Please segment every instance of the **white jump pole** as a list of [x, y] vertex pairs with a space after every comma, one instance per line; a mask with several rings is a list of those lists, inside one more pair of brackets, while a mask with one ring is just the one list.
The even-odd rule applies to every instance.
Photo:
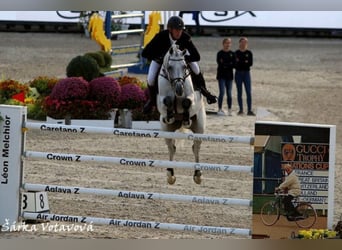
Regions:
[[78, 216], [55, 214], [43, 213], [39, 213], [23, 212], [23, 219], [39, 220], [43, 220], [58, 221], [76, 223], [83, 223], [99, 225], [119, 226], [128, 227], [133, 227], [150, 229], [161, 230], [188, 231], [192, 232], [209, 233], [215, 234], [234, 235], [240, 235], [251, 236], [251, 230], [249, 229], [238, 228], [222, 227], [208, 226], [190, 225], [184, 224], [164, 223], [152, 221], [146, 221], [130, 220], [122, 219], [102, 218], [96, 217]]
[[115, 197], [122, 198], [143, 199], [149, 201], [158, 200], [179, 201], [196, 203], [207, 204], [233, 205], [248, 206], [252, 206], [252, 201], [247, 199], [228, 198], [201, 196], [182, 195], [176, 194], [153, 193], [151, 192], [129, 191], [123, 190], [114, 190], [93, 188], [89, 188], [70, 186], [61, 186], [53, 185], [37, 184], [25, 183], [22, 188], [27, 191], [41, 191], [57, 193], [74, 194], [85, 194], [102, 195]]
[[22, 156], [25, 145], [25, 134], [23, 131], [23, 125], [26, 121], [27, 108], [22, 106], [4, 105], [0, 105], [0, 114], [1, 118], [0, 125], [0, 147], [1, 153], [0, 164], [0, 229], [4, 224], [11, 225], [19, 221], [20, 214], [20, 210], [21, 201], [20, 190], [23, 180], [23, 167]]
[[23, 155], [27, 158], [33, 158], [40, 159], [61, 161], [66, 162], [93, 162], [112, 163], [126, 166], [149, 167], [178, 168], [198, 170], [212, 171], [237, 172], [246, 172], [253, 173], [253, 169], [252, 166], [230, 165], [217, 164], [207, 163], [183, 162], [175, 161], [157, 160], [147, 159], [131, 158], [115, 157], [101, 156], [89, 155], [71, 154], [61, 153], [45, 152], [29, 151], [25, 151]]
[[59, 124], [39, 123], [35, 123], [28, 122], [24, 125], [28, 129], [35, 129], [43, 131], [53, 132], [58, 133], [78, 133], [82, 134], [89, 133], [105, 134], [109, 134], [117, 136], [136, 137], [159, 138], [178, 139], [182, 139], [202, 141], [207, 141], [227, 143], [240, 143], [252, 145], [254, 144], [254, 137], [248, 136], [235, 136], [225, 135], [205, 134], [191, 133], [169, 132], [163, 131], [141, 130], [112, 128], [98, 127], [86, 126], [64, 125]]

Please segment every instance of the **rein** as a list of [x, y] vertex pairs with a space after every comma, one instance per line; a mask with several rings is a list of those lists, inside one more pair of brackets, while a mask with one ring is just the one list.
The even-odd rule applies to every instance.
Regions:
[[[160, 76], [161, 76], [167, 80], [172, 84], [173, 84], [177, 81], [185, 81], [186, 78], [191, 74], [189, 69], [188, 68], [187, 66], [186, 71], [186, 72], [183, 77], [179, 77], [172, 79], [169, 77], [169, 73], [166, 69], [163, 63], [162, 67], [162, 71], [160, 72]], [[185, 59], [170, 59], [170, 57], [168, 61], [181, 61]]]

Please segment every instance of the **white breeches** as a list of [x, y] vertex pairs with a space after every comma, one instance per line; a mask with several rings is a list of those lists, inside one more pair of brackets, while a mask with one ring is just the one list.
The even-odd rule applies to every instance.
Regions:
[[194, 74], [196, 75], [200, 74], [200, 70], [198, 62], [191, 62], [190, 61], [189, 66]]
[[161, 67], [162, 66], [158, 63], [152, 60], [150, 65], [149, 68], [147, 79], [147, 82], [149, 86], [153, 86], [155, 85], [155, 81], [158, 73]]

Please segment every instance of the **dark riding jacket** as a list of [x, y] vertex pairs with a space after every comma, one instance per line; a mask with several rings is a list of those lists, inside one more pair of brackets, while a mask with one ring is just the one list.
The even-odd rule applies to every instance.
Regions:
[[236, 71], [250, 71], [250, 68], [253, 64], [253, 55], [251, 51], [249, 50], [242, 51], [240, 50], [236, 50], [235, 53], [236, 58], [236, 62], [235, 67]]
[[217, 73], [216, 78], [217, 80], [222, 79], [233, 80], [233, 67], [234, 69], [236, 59], [235, 58], [235, 54], [234, 52], [230, 50], [228, 51], [220, 50], [217, 54], [216, 61], [218, 66], [217, 69]]
[[[160, 64], [162, 64], [163, 59], [169, 48], [171, 47], [170, 34], [168, 30], [163, 30], [154, 36], [154, 37], [145, 47], [142, 52], [142, 57], [143, 57], [149, 60], [153, 60]], [[193, 43], [189, 34], [183, 31], [181, 36], [176, 42], [177, 45], [179, 45], [179, 49], [182, 50], [187, 49], [190, 54], [189, 56], [185, 56], [186, 62], [193, 62], [200, 61], [200, 55], [197, 49]]]

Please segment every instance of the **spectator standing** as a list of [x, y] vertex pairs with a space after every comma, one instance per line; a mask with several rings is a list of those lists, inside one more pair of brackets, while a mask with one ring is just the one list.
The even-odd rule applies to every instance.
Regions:
[[239, 40], [239, 49], [235, 53], [236, 57], [235, 74], [235, 79], [237, 90], [237, 97], [239, 108], [238, 115], [244, 115], [242, 95], [243, 87], [244, 86], [246, 93], [247, 104], [248, 110], [247, 115], [251, 116], [255, 115], [252, 109], [252, 86], [250, 70], [253, 64], [253, 56], [252, 52], [248, 48], [248, 39], [245, 37], [241, 37]]
[[226, 91], [228, 110], [228, 115], [231, 116], [232, 114], [232, 84], [234, 77], [233, 73], [233, 69], [235, 64], [235, 53], [231, 50], [231, 46], [232, 42], [231, 38], [224, 38], [222, 42], [222, 49], [217, 52], [216, 60], [217, 64], [217, 73], [216, 78], [218, 81], [219, 90], [218, 105], [218, 110], [217, 115], [226, 115], [222, 108], [224, 96]]

